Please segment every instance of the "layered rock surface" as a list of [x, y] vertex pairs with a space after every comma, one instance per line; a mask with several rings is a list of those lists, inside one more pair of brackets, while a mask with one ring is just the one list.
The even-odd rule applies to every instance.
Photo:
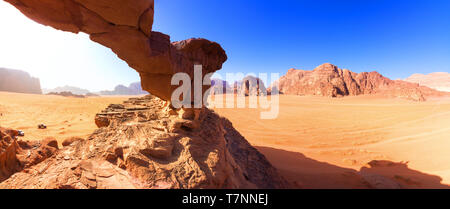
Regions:
[[220, 69], [227, 58], [225, 52], [219, 44], [203, 39], [192, 39], [171, 43], [168, 35], [152, 31], [154, 8], [154, 0], [62, 0], [5, 0], [20, 10], [23, 14], [39, 23], [61, 30], [76, 33], [83, 32], [89, 34], [92, 40], [109, 48], [140, 74], [143, 89], [165, 100], [170, 100], [172, 92], [178, 87], [170, 85], [173, 74], [180, 72], [188, 73], [193, 80], [194, 64], [203, 64], [203, 74], [214, 72]]
[[40, 82], [38, 78], [31, 77], [28, 73], [23, 71], [10, 69], [0, 68], [0, 91], [3, 91], [19, 93], [39, 94], [43, 94], [42, 93]]
[[426, 75], [422, 74], [414, 74], [409, 77], [409, 78], [405, 79], [405, 81], [419, 84], [422, 86], [427, 86], [427, 87], [435, 89], [439, 91], [443, 91], [450, 92], [450, 73], [444, 72], [434, 72], [436, 73], [431, 73]]
[[158, 188], [284, 188], [288, 186], [285, 181], [271, 164], [236, 131], [228, 120], [220, 117], [211, 110], [207, 109], [194, 110], [182, 109], [177, 111], [172, 109], [161, 99], [150, 96], [132, 99], [121, 104], [111, 105], [104, 111], [98, 114], [96, 118], [103, 118], [108, 123], [98, 124], [101, 128], [96, 131], [86, 140], [73, 140], [55, 154], [48, 159], [31, 167], [25, 171], [16, 173], [0, 184], [0, 188]]
[[[372, 94], [378, 94], [390, 97], [394, 97], [403, 98], [416, 101], [425, 101], [427, 97], [440, 96], [449, 95], [445, 93], [437, 91], [427, 87], [416, 84], [398, 80], [391, 80], [383, 76], [377, 72], [369, 72], [355, 73], [346, 69], [341, 69], [331, 64], [327, 63], [317, 67], [311, 71], [291, 69], [277, 81], [279, 92], [284, 94], [301, 95], [314, 95], [331, 97], [350, 96]], [[275, 88], [276, 84], [271, 87]]]

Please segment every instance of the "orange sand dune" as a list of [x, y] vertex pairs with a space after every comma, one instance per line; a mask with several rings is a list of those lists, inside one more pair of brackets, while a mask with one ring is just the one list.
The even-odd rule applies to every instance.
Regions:
[[[239, 132], [247, 138], [252, 145], [256, 146], [281, 173], [298, 188], [367, 188], [359, 174], [368, 172], [382, 175], [396, 180], [405, 188], [450, 188], [450, 156], [448, 152], [450, 148], [450, 99], [436, 99], [425, 102], [414, 102], [398, 99], [389, 99], [365, 96], [337, 98], [307, 97], [280, 95], [280, 113], [278, 118], [273, 120], [259, 120], [260, 109], [214, 109], [220, 114], [230, 119]], [[0, 126], [23, 130], [26, 135], [24, 140], [39, 140], [49, 136], [54, 137], [60, 142], [68, 137], [75, 136], [85, 137], [95, 130], [94, 116], [111, 103], [120, 103], [129, 97], [68, 98], [59, 96], [35, 95], [0, 92]], [[383, 160], [396, 163], [388, 167], [365, 166], [373, 160]], [[45, 123], [49, 128], [45, 130], [37, 130], [38, 123]]]
[[[419, 181], [422, 185], [412, 185], [407, 188], [441, 188], [440, 181], [444, 184], [450, 184], [450, 114], [450, 99], [434, 99], [427, 102], [414, 102], [398, 99], [388, 99], [375, 96], [365, 96], [338, 98], [309, 97], [280, 95], [280, 116], [273, 120], [259, 120], [260, 109], [216, 109], [217, 112], [231, 120], [233, 124], [254, 146], [258, 146], [262, 153], [292, 181], [305, 188], [360, 188], [359, 181], [353, 174], [372, 160], [385, 160], [395, 162], [407, 162], [409, 171], [404, 173], [410, 177]], [[411, 174], [415, 170], [436, 176], [437, 180], [424, 182], [423, 178]], [[383, 171], [388, 176], [400, 170], [398, 165], [389, 175]]]
[[[99, 112], [112, 103], [120, 103], [129, 97], [103, 97], [81, 98], [71, 98], [59, 96], [47, 95], [38, 95], [0, 92], [0, 126], [21, 130], [25, 132], [24, 140], [40, 140], [49, 137], [54, 137], [60, 142], [69, 137], [75, 136], [84, 138], [93, 132], [97, 127], [94, 122], [95, 114]], [[40, 130], [36, 127], [41, 123], [45, 124], [48, 128], [44, 130]]]

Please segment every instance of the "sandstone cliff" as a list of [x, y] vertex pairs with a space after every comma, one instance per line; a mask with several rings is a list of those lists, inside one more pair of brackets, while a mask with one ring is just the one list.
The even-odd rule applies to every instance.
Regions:
[[39, 79], [31, 77], [28, 73], [23, 71], [0, 68], [0, 91], [14, 92], [18, 93], [41, 94], [42, 94], [40, 83]]
[[212, 79], [211, 82], [211, 86], [210, 93], [211, 95], [224, 94], [229, 93], [233, 93], [233, 89], [232, 88], [227, 81], [226, 81], [219, 79]]
[[427, 97], [448, 95], [446, 93], [437, 91], [427, 87], [412, 83], [396, 80], [391, 80], [383, 76], [377, 72], [369, 72], [355, 73], [346, 69], [341, 69], [331, 64], [327, 63], [318, 67], [311, 71], [291, 69], [277, 81], [279, 90], [281, 94], [302, 95], [312, 95], [332, 97], [351, 96], [370, 94], [378, 94], [390, 97], [394, 97], [403, 98], [416, 101], [424, 101]]
[[235, 94], [243, 95], [245, 96], [254, 95], [258, 96], [263, 95], [267, 95], [267, 90], [263, 81], [260, 79], [256, 77], [252, 76], [247, 76], [240, 81], [235, 81], [231, 87], [228, 83], [228, 82], [218, 79], [216, 79], [212, 80], [212, 85], [210, 93], [213, 95], [228, 93]]
[[236, 82], [234, 84], [234, 91], [236, 94], [248, 96], [253, 95], [259, 96], [263, 95], [267, 95], [267, 90], [263, 81], [260, 79], [256, 77], [252, 76], [246, 76], [242, 81]]

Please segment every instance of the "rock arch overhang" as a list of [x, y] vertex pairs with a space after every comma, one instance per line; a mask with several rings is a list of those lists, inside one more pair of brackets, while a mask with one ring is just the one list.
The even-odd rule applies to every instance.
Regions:
[[185, 72], [193, 78], [194, 64], [201, 64], [203, 68], [203, 75], [214, 72], [222, 68], [222, 64], [227, 60], [227, 55], [219, 44], [205, 39], [196, 38], [170, 43], [170, 36], [152, 30], [154, 15], [154, 0], [4, 0], [14, 6], [29, 18], [41, 24], [60, 30], [75, 33], [83, 32], [89, 34], [91, 40], [109, 48], [120, 58], [139, 73], [143, 89], [167, 101], [171, 99], [171, 94], [178, 87], [170, 85], [173, 74], [180, 72]]

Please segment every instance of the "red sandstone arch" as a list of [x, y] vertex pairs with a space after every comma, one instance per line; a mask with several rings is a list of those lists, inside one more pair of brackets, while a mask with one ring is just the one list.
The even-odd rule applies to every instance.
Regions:
[[152, 30], [154, 11], [154, 0], [4, 0], [17, 8], [25, 15], [38, 23], [52, 27], [59, 30], [76, 33], [83, 32], [90, 35], [90, 39], [111, 49], [120, 58], [127, 62], [129, 66], [139, 72], [143, 89], [165, 100], [170, 100], [171, 95], [176, 86], [171, 86], [170, 82], [173, 74], [180, 72], [188, 73], [193, 79], [194, 64], [203, 64], [203, 74], [214, 72], [222, 68], [222, 64], [227, 60], [226, 53], [219, 44], [203, 39], [192, 39], [171, 43], [169, 36]]

